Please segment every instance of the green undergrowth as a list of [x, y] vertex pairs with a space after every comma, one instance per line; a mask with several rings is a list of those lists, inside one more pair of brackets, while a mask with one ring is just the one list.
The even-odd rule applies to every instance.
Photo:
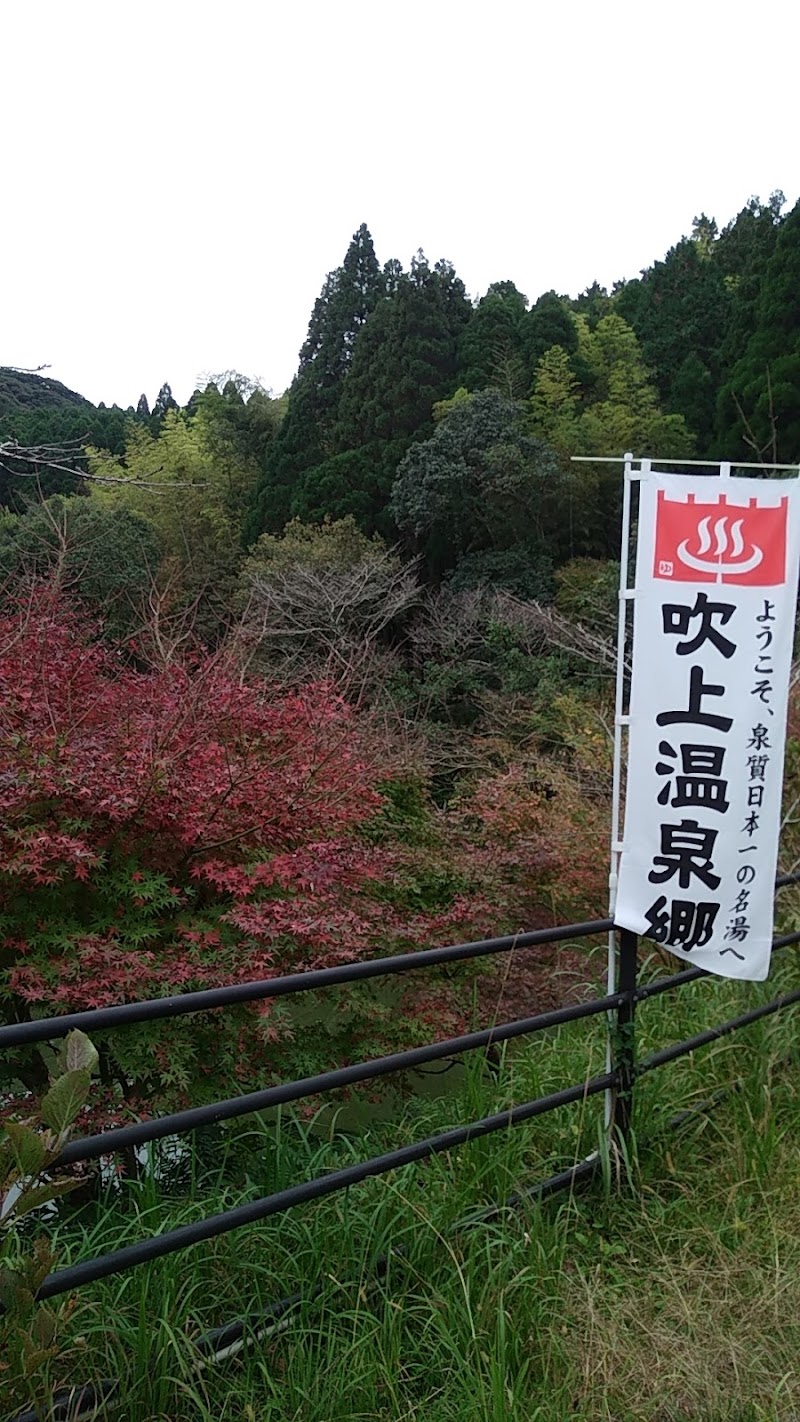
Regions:
[[[603, 1151], [601, 1095], [481, 1140], [84, 1289], [67, 1324], [67, 1349], [51, 1373], [52, 1386], [118, 1377], [120, 1405], [107, 1414], [131, 1422], [171, 1419], [268, 1422], [556, 1422], [566, 1418], [659, 1422], [788, 1422], [800, 1414], [800, 1114], [797, 1008], [789, 1008], [641, 1078], [637, 1090], [633, 1136], [626, 1159]], [[604, 1070], [604, 1019], [595, 1017], [505, 1050], [492, 1069], [473, 1059], [441, 1095], [407, 1098], [394, 1116], [345, 1134], [333, 1112], [310, 1119], [286, 1112], [200, 1135], [180, 1170], [151, 1169], [142, 1181], [111, 1186], [100, 1203], [64, 1217], [50, 1231], [60, 1266], [93, 1256], [591, 1076]], [[789, 950], [775, 959], [770, 983], [757, 985], [702, 980], [640, 1006], [636, 1044], [641, 1055], [690, 1035], [800, 984], [800, 960]], [[302, 1300], [269, 1335], [215, 1366], [201, 1366], [193, 1341], [202, 1333], [298, 1291]], [[489, 1223], [475, 1223], [478, 1211], [601, 1146], [601, 1171], [592, 1185], [578, 1193], [503, 1211]], [[669, 1127], [673, 1113], [695, 1107], [680, 1126]]]

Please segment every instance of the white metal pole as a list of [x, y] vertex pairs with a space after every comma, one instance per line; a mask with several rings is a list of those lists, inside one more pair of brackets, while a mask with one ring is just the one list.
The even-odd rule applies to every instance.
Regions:
[[[635, 592], [628, 585], [630, 558], [631, 487], [633, 476], [633, 455], [629, 452], [624, 455], [622, 519], [618, 600], [617, 653], [614, 728], [609, 887], [609, 917], [613, 919], [616, 903], [619, 861], [622, 848], [620, 820], [623, 741], [623, 732], [629, 721], [625, 706], [625, 663], [628, 637], [627, 626], [627, 604]], [[617, 970], [616, 934], [612, 928], [608, 937], [607, 970], [607, 994], [616, 992]], [[613, 1114], [613, 1092], [610, 1087], [605, 1094], [605, 1129], [610, 1130]], [[606, 1050], [606, 1070], [611, 1071], [613, 1063], [613, 1047], [611, 1033], [614, 1017], [610, 1014]], [[640, 473], [650, 472], [650, 460], [640, 461]]]

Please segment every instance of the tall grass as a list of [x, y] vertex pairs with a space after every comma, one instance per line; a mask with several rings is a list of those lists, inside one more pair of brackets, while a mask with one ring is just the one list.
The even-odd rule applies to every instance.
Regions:
[[[628, 1170], [611, 1157], [594, 1185], [583, 1193], [504, 1211], [489, 1224], [474, 1224], [475, 1212], [602, 1146], [602, 1101], [598, 1097], [230, 1235], [81, 1290], [69, 1324], [69, 1351], [53, 1384], [119, 1377], [118, 1416], [130, 1422], [170, 1419], [342, 1422], [561, 1422], [564, 1418], [785, 1422], [800, 1414], [800, 1119], [796, 1009], [790, 1009], [644, 1077], [638, 1084]], [[471, 1059], [456, 1090], [435, 1099], [411, 1099], [397, 1118], [345, 1136], [330, 1113], [310, 1121], [287, 1113], [242, 1123], [195, 1147], [190, 1171], [179, 1184], [157, 1174], [110, 1189], [100, 1208], [62, 1220], [53, 1232], [61, 1264], [99, 1254], [418, 1137], [587, 1078], [603, 1069], [604, 1023], [592, 1018], [504, 1051], [498, 1072]], [[705, 979], [641, 1006], [636, 1026], [640, 1052], [673, 1042], [799, 983], [800, 959], [790, 950], [776, 962], [769, 984], [744, 986]], [[296, 1292], [301, 1302], [232, 1358], [206, 1366], [195, 1343], [206, 1331]], [[669, 1116], [690, 1104], [700, 1107], [677, 1131], [668, 1129]], [[721, 1087], [733, 1088], [712, 1107], [702, 1105]]]

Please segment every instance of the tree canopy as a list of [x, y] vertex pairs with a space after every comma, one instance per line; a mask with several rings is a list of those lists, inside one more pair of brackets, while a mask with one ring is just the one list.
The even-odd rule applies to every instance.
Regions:
[[[595, 281], [574, 299], [549, 288], [532, 301], [506, 276], [473, 300], [450, 262], [416, 253], [406, 268], [396, 258], [380, 263], [367, 225], [360, 224], [314, 302], [291, 388], [280, 399], [234, 370], [204, 377], [182, 411], [165, 381], [152, 402], [142, 393], [135, 409], [99, 408], [42, 374], [0, 370], [0, 504], [17, 511], [54, 493], [85, 495], [85, 476], [113, 481], [91, 487], [94, 503], [129, 509], [152, 528], [161, 550], [161, 573], [181, 583], [181, 598], [223, 601], [236, 586], [242, 558], [264, 533], [277, 538], [292, 519], [305, 526], [350, 519], [368, 539], [377, 534], [421, 556], [429, 577], [528, 586], [526, 567], [550, 571], [529, 585], [549, 586], [550, 572], [571, 556], [604, 557], [616, 554], [620, 483], [615, 468], [569, 468], [571, 455], [736, 458], [792, 462], [800, 450], [800, 205], [787, 214], [782, 192], [752, 198], [725, 224], [703, 211], [665, 253], [633, 278], [606, 289]], [[48, 463], [45, 446], [74, 448], [74, 465]], [[14, 442], [29, 449], [26, 463], [13, 459]]]
[[415, 444], [400, 464], [392, 495], [392, 511], [399, 527], [425, 549], [432, 572], [453, 571], [466, 559], [524, 549], [524, 556], [539, 568], [551, 566], [558, 542], [559, 463], [555, 451], [527, 431], [525, 407], [492, 390], [481, 391], [464, 401], [456, 401], [427, 441]]

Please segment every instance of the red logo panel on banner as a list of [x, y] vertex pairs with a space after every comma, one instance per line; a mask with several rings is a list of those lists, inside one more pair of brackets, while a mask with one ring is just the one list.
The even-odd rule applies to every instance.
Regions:
[[785, 583], [788, 498], [783, 497], [777, 505], [761, 505], [757, 498], [751, 498], [746, 506], [729, 504], [724, 492], [715, 499], [700, 501], [691, 493], [685, 501], [668, 499], [663, 489], [658, 491], [653, 577], [676, 582], [726, 583], [753, 586], [777, 586]]

